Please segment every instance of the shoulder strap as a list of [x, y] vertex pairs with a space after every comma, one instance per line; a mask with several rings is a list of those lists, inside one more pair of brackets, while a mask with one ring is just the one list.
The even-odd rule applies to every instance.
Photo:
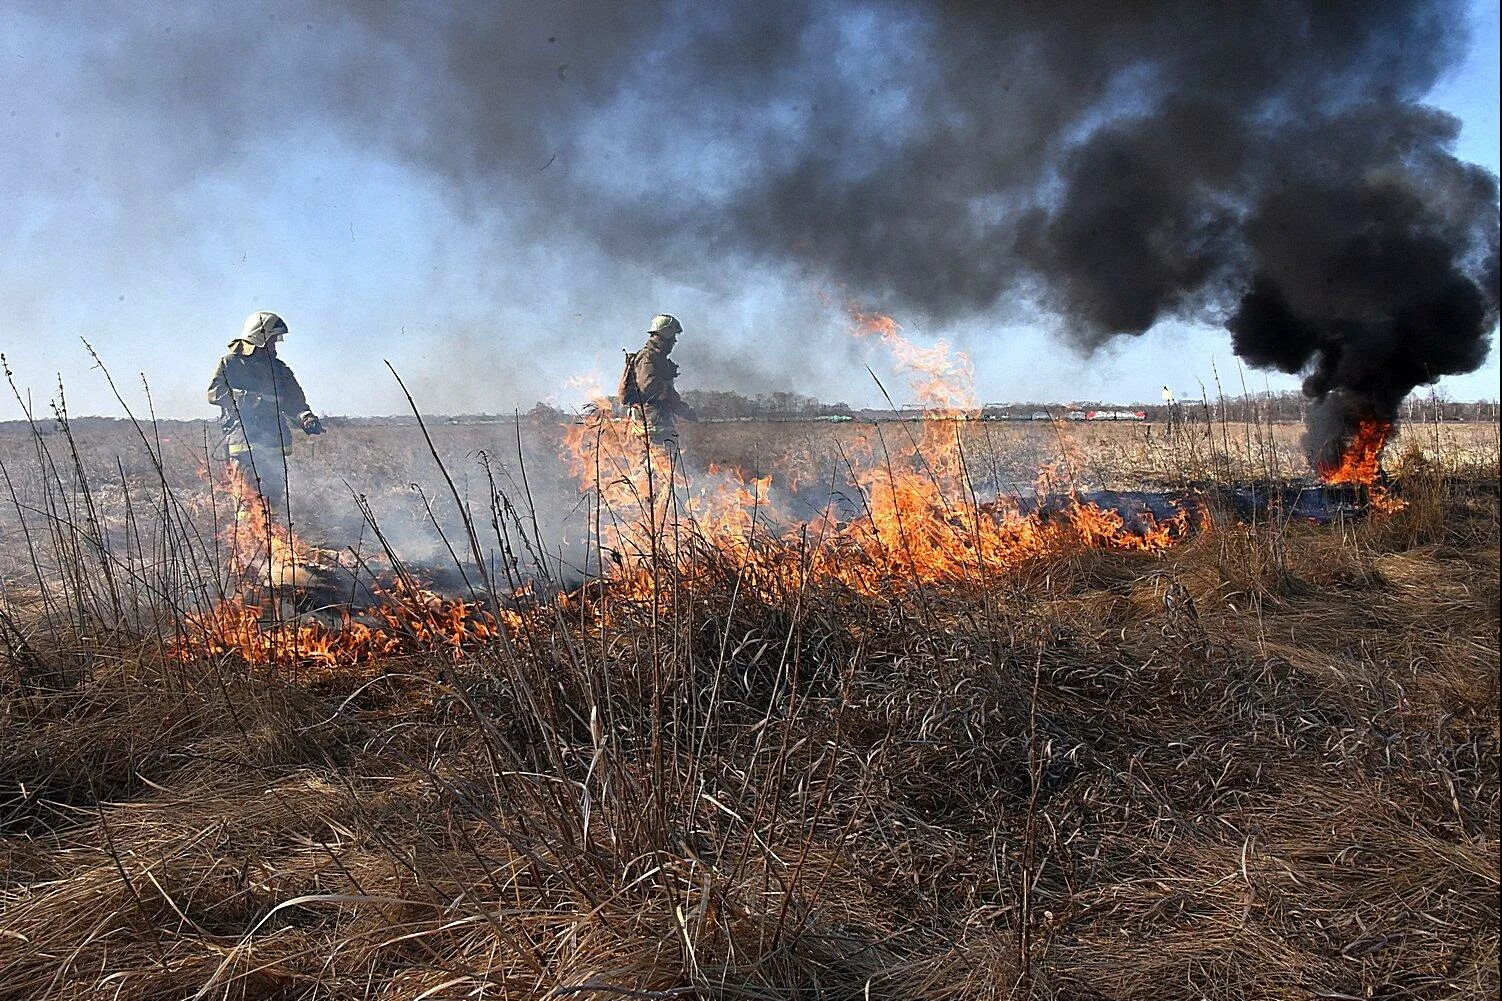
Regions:
[[638, 405], [640, 393], [637, 383], [635, 369], [636, 362], [640, 352], [625, 351], [624, 365], [619, 382], [617, 395], [622, 405], [629, 406]]

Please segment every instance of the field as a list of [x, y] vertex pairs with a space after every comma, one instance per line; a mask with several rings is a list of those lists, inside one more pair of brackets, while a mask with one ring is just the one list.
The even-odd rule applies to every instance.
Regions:
[[[383, 646], [293, 622], [268, 627], [281, 646], [237, 646], [216, 632], [237, 573], [226, 497], [206, 485], [204, 425], [0, 429], [0, 638], [0, 998], [888, 998], [1494, 998], [1499, 982], [1499, 438], [1495, 425], [1412, 425], [1387, 444], [1394, 501], [1324, 523], [1207, 509], [1182, 523], [1129, 530], [1068, 499], [1084, 489], [1157, 490], [1307, 477], [1296, 427], [1220, 423], [1211, 413], [1182, 426], [707, 424], [685, 429], [682, 463], [637, 462], [608, 428], [538, 424], [340, 428], [295, 453], [289, 547], [423, 577], [429, 586], [398, 591]], [[1052, 518], [1007, 505], [1037, 492], [1065, 498]], [[831, 484], [848, 506], [819, 514]]]

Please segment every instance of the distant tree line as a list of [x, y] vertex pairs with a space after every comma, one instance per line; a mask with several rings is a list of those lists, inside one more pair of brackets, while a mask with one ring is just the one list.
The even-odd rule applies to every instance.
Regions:
[[689, 390], [682, 393], [684, 399], [697, 413], [700, 418], [723, 419], [754, 419], [803, 418], [851, 414], [853, 409], [846, 403], [825, 403], [811, 396], [781, 391], [750, 396], [732, 391], [716, 390]]
[[[1019, 414], [1045, 413], [1062, 418], [1072, 411], [1111, 410], [1122, 409], [1143, 412], [1150, 421], [1205, 419], [1250, 422], [1301, 423], [1305, 418], [1310, 401], [1296, 390], [1235, 396], [1211, 396], [1179, 400], [1170, 405], [1162, 402], [1124, 404], [1117, 401], [1079, 401], [1067, 404], [1023, 402], [985, 404], [983, 411]], [[890, 411], [856, 409], [843, 402], [827, 403], [810, 396], [788, 392], [778, 392], [750, 395], [724, 390], [689, 390], [682, 396], [705, 419], [797, 419], [837, 415], [872, 416]], [[1401, 417], [1406, 421], [1496, 421], [1500, 418], [1498, 401], [1456, 401], [1447, 399], [1442, 390], [1414, 395], [1405, 403]]]
[[[1302, 423], [1311, 401], [1297, 390], [1228, 397], [1204, 397], [1176, 401], [1171, 407], [1165, 404], [1138, 405], [1134, 408], [1145, 411], [1149, 420], [1166, 421], [1173, 409], [1185, 416], [1239, 422]], [[1499, 418], [1499, 401], [1456, 401], [1448, 399], [1442, 390], [1412, 394], [1400, 410], [1400, 419], [1412, 423], [1435, 421], [1496, 422]]]

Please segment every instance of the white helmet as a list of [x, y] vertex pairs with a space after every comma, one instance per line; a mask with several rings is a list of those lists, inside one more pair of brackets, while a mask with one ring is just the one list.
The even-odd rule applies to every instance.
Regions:
[[683, 331], [681, 325], [674, 316], [667, 314], [659, 314], [653, 318], [648, 330], [648, 334], [661, 334], [670, 338], [674, 338]]
[[244, 341], [256, 347], [262, 347], [287, 335], [289, 331], [285, 322], [278, 314], [267, 311], [258, 311], [248, 316], [236, 341]]

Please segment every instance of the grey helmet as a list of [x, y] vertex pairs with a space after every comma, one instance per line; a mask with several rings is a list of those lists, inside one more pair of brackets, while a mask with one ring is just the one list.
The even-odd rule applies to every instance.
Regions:
[[648, 333], [654, 335], [661, 335], [670, 339], [675, 339], [682, 331], [681, 323], [673, 316], [668, 314], [659, 314], [653, 318], [649, 327]]
[[259, 348], [287, 335], [289, 331], [285, 322], [278, 314], [267, 311], [258, 311], [247, 317], [240, 334], [234, 341], [243, 341]]

